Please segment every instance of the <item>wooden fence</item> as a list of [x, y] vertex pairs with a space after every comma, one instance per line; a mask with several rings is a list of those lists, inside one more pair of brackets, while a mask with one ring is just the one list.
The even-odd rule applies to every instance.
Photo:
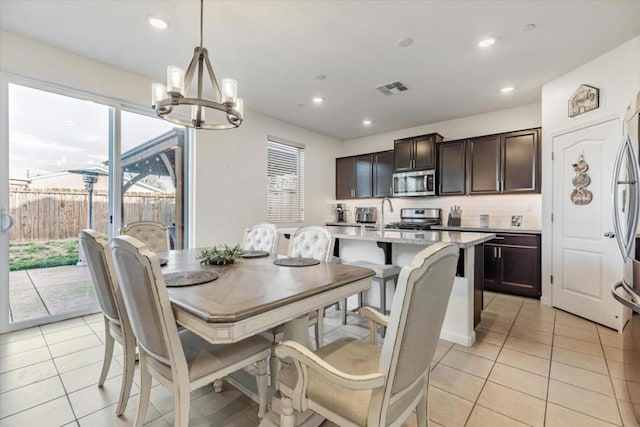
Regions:
[[[14, 219], [14, 226], [9, 233], [10, 243], [64, 239], [77, 237], [80, 230], [87, 227], [88, 194], [85, 190], [63, 189], [11, 189], [9, 196], [9, 212]], [[175, 219], [175, 194], [141, 193], [125, 193], [123, 204], [124, 208], [124, 222], [147, 220], [157, 221], [170, 226]], [[100, 232], [107, 233], [109, 219], [108, 206], [108, 194], [103, 191], [93, 191], [93, 228]]]

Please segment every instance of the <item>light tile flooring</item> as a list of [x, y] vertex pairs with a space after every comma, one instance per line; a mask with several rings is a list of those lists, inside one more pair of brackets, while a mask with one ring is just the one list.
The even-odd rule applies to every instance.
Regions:
[[[537, 301], [487, 293], [482, 321], [477, 330], [478, 342], [469, 348], [440, 341], [434, 358], [430, 391], [430, 417], [434, 426], [580, 426], [637, 425], [621, 377], [621, 337], [614, 332], [572, 315], [541, 305]], [[114, 413], [120, 385], [122, 354], [117, 345], [109, 380], [100, 389], [96, 385], [103, 357], [103, 326], [101, 315], [92, 315], [0, 336], [0, 426], [132, 426], [137, 403], [138, 388], [135, 384], [125, 415], [119, 418]], [[254, 426], [258, 424], [256, 404], [225, 383], [223, 393], [214, 393], [210, 386], [193, 393], [190, 426]], [[172, 425], [173, 395], [157, 384], [152, 390], [147, 425], [156, 427]], [[327, 312], [325, 338], [327, 342], [346, 335], [365, 339], [368, 334], [365, 323], [351, 317], [346, 327], [340, 324], [339, 313]], [[416, 425], [414, 417], [405, 424]]]

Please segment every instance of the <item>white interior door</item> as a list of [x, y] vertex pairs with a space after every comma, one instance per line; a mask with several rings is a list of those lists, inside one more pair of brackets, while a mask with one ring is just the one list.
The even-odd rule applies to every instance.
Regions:
[[[610, 292], [611, 285], [622, 278], [623, 264], [613, 232], [611, 183], [613, 165], [621, 135], [621, 119], [609, 119], [552, 137], [554, 159], [553, 164], [553, 254], [552, 272], [553, 276], [552, 299], [553, 306], [617, 330], [621, 329], [626, 321], [627, 310], [614, 300]], [[573, 203], [570, 196], [575, 187], [572, 181], [576, 174], [573, 167], [581, 154], [585, 158], [591, 183], [585, 188], [593, 193], [593, 199], [589, 204], [579, 205]]]

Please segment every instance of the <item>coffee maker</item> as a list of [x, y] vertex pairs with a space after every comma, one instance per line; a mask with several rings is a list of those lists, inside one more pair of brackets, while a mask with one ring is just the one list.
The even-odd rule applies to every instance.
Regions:
[[339, 222], [346, 222], [347, 212], [346, 208], [346, 204], [342, 203], [337, 203], [336, 210], [336, 221]]

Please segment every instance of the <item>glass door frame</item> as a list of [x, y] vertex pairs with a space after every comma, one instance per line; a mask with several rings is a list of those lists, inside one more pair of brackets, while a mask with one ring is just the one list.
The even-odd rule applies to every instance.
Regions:
[[[0, 75], [0, 128], [0, 194], [0, 208], [9, 208], [9, 85], [14, 84], [100, 104], [109, 108], [109, 199], [109, 220], [108, 235], [110, 239], [117, 234], [121, 226], [122, 190], [121, 157], [122, 134], [121, 127], [121, 115], [124, 111], [156, 117], [148, 108], [127, 104], [66, 87], [38, 81], [3, 71]], [[9, 240], [8, 233], [0, 233], [0, 333], [3, 333], [89, 314], [95, 311], [67, 313], [49, 316], [45, 318], [30, 319], [13, 323], [9, 321], [10, 308], [9, 299]], [[190, 189], [192, 189], [189, 171], [194, 163], [190, 155], [194, 132], [188, 131], [185, 140], [185, 167], [184, 216], [185, 244], [188, 248], [192, 233], [190, 226], [191, 204]]]

